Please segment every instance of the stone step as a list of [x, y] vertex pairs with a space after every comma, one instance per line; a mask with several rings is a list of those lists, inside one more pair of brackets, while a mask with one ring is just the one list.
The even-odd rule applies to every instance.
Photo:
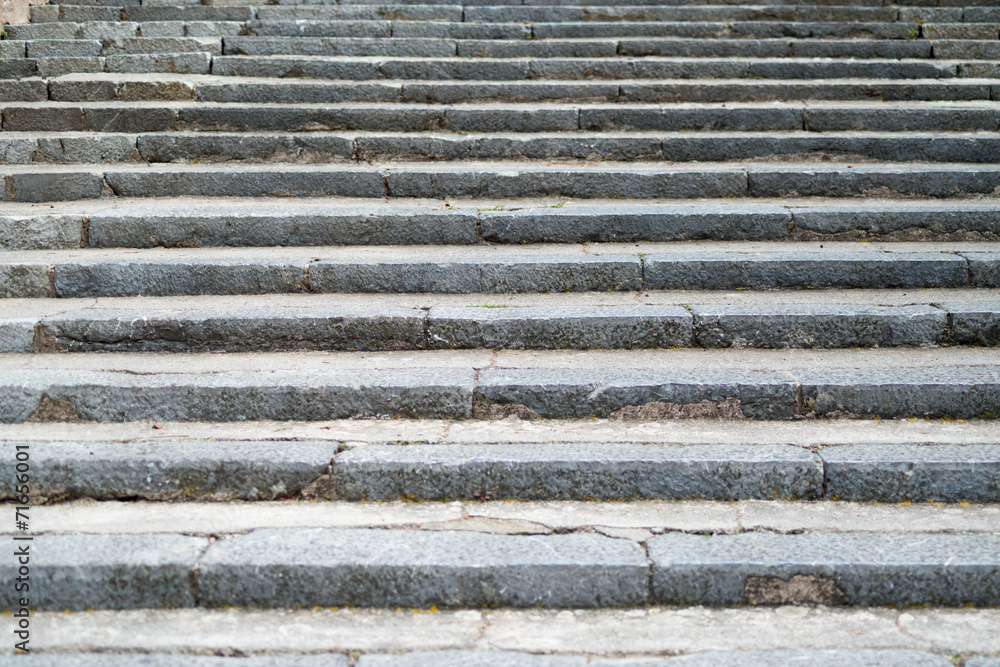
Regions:
[[192, 310], [149, 309], [140, 307], [72, 309], [47, 317], [0, 319], [0, 327], [6, 338], [0, 350], [7, 353], [68, 351], [151, 352], [254, 352], [276, 350], [507, 349], [632, 349], [681, 347], [716, 348], [822, 348], [920, 346], [925, 347], [952, 344], [996, 345], [1000, 340], [1000, 302], [894, 306], [811, 303], [746, 306], [723, 304], [580, 306], [556, 302], [548, 306], [436, 306], [420, 309], [379, 306], [261, 307], [200, 308]]
[[[782, 535], [754, 533], [705, 537], [678, 533], [652, 536], [645, 543], [593, 534], [543, 535], [496, 535], [466, 531], [265, 529], [215, 540], [181, 535], [34, 535], [32, 575], [42, 582], [36, 609], [98, 609], [219, 607], [490, 607], [596, 608], [645, 605], [772, 605], [790, 601], [836, 605], [993, 605], [999, 595], [996, 558], [1000, 537], [989, 535], [957, 535], [862, 533]], [[6, 593], [6, 605], [16, 607]]]
[[41, 202], [99, 198], [108, 195], [123, 197], [174, 197], [178, 196], [247, 197], [341, 196], [369, 198], [394, 197], [452, 198], [456, 197], [503, 198], [561, 197], [568, 198], [611, 198], [856, 197], [876, 192], [886, 197], [956, 198], [993, 193], [1000, 184], [1000, 166], [970, 164], [835, 165], [769, 164], [760, 166], [724, 163], [653, 166], [615, 163], [581, 166], [556, 166], [496, 161], [488, 163], [469, 162], [458, 165], [395, 164], [384, 168], [337, 165], [241, 165], [238, 170], [225, 165], [171, 165], [142, 167], [129, 165], [60, 166], [10, 165], [3, 168], [7, 202]]
[[117, 101], [193, 101], [225, 103], [286, 104], [290, 103], [401, 102], [433, 104], [454, 104], [475, 102], [532, 103], [572, 102], [663, 103], [735, 103], [802, 100], [911, 102], [916, 101], [989, 101], [995, 87], [988, 79], [902, 80], [837, 79], [821, 81], [771, 80], [698, 80], [542, 81], [523, 80], [511, 81], [297, 81], [285, 79], [199, 77], [195, 75], [164, 74], [158, 75], [92, 73], [67, 75], [52, 79], [28, 78], [4, 83], [2, 94], [5, 102], [36, 101], [84, 102]]
[[666, 205], [558, 202], [550, 205], [533, 201], [453, 202], [448, 209], [414, 206], [414, 202], [315, 203], [310, 206], [275, 206], [273, 201], [233, 202], [223, 199], [210, 206], [170, 203], [155, 205], [127, 201], [110, 210], [99, 202], [78, 212], [41, 214], [29, 209], [0, 216], [0, 251], [81, 248], [127, 248], [239, 246], [422, 245], [474, 244], [479, 238], [493, 244], [555, 243], [614, 243], [704, 240], [727, 241], [796, 240], [810, 241], [863, 240], [1000, 240], [997, 235], [1000, 214], [990, 202], [920, 203], [906, 201], [858, 204], [848, 201], [837, 204], [751, 202], [741, 205], [715, 201], [677, 203]]
[[[85, 254], [69, 251], [23, 251], [0, 257], [0, 270], [5, 279], [0, 297], [13, 298], [140, 296], [175, 296], [205, 294], [346, 293], [478, 293], [487, 294], [608, 291], [857, 288], [868, 289], [960, 287], [996, 287], [1000, 281], [1000, 255], [993, 246], [945, 252], [939, 247], [873, 251], [848, 247], [803, 250], [794, 247], [773, 251], [752, 247], [722, 249], [622, 246], [582, 249], [572, 246], [540, 246], [525, 250], [460, 246], [436, 246], [434, 260], [428, 260], [424, 246], [362, 249], [357, 246], [340, 248], [278, 249], [153, 250], [137, 251], [92, 250]], [[638, 247], [647, 252], [626, 254]]]
[[605, 132], [591, 133], [471, 134], [419, 133], [366, 134], [302, 133], [166, 133], [135, 135], [104, 133], [97, 135], [63, 133], [58, 135], [12, 132], [0, 135], [0, 164], [113, 163], [144, 161], [148, 163], [185, 163], [240, 161], [282, 163], [369, 163], [380, 162], [578, 159], [611, 162], [718, 162], [765, 159], [809, 159], [821, 154], [827, 162], [933, 162], [994, 164], [1000, 161], [1000, 137], [976, 134], [868, 134], [812, 133], [799, 131], [794, 133], [742, 133], [670, 134]]
[[[28, 451], [32, 465], [31, 503], [52, 503], [82, 498], [172, 501], [271, 500], [282, 498], [316, 498], [347, 501], [552, 500], [737, 500], [783, 498], [894, 502], [996, 502], [1000, 495], [1000, 445], [854, 445], [821, 448], [817, 453], [791, 445], [630, 445], [610, 443], [536, 444], [368, 444], [353, 448], [334, 441], [293, 441], [277, 445], [268, 441], [203, 441], [188, 439], [133, 443], [4, 441], [0, 447], [10, 455], [5, 469], [14, 480], [15, 451]], [[3, 500], [16, 499], [13, 481], [0, 490]], [[576, 522], [586, 521], [585, 514], [577, 510]], [[535, 530], [547, 532], [541, 523]]]
[[[183, 372], [191, 364], [190, 355], [166, 355], [149, 359], [131, 356], [110, 360], [119, 370], [71, 370], [62, 354], [57, 369], [44, 368], [52, 359], [41, 358], [31, 371], [16, 365], [23, 355], [12, 355], [16, 369], [0, 371], [0, 423], [55, 421], [125, 422], [142, 420], [227, 422], [252, 420], [305, 421], [380, 417], [435, 419], [501, 418], [513, 415], [524, 419], [603, 418], [638, 420], [705, 417], [768, 420], [849, 416], [886, 419], [994, 419], [1000, 412], [1000, 365], [808, 369], [785, 372], [719, 367], [728, 357], [717, 350], [693, 351], [683, 357], [716, 360], [699, 367], [685, 367], [676, 361], [666, 371], [624, 367], [620, 359], [616, 368], [490, 367], [351, 367], [355, 358], [346, 353], [328, 353], [326, 365], [306, 370], [221, 370], [228, 365], [212, 358], [197, 363], [209, 371]], [[406, 361], [397, 355], [409, 355], [415, 364], [451, 355], [453, 365], [462, 355], [448, 351], [438, 354], [431, 352], [382, 353], [386, 363]], [[990, 357], [955, 347], [955, 359]], [[799, 350], [793, 362], [809, 364], [811, 351]], [[548, 358], [565, 363], [567, 352], [551, 352]], [[755, 350], [791, 356], [795, 350]], [[546, 353], [534, 352], [533, 361], [544, 360]], [[145, 368], [139, 374], [125, 366]]]
[[164, 102], [44, 102], [7, 103], [1, 111], [3, 132], [162, 132], [171, 130], [224, 132], [353, 130], [413, 132], [448, 129], [459, 132], [656, 131], [667, 132], [714, 131], [752, 132], [779, 131], [839, 132], [844, 131], [892, 132], [993, 132], [1000, 129], [1000, 109], [990, 102], [939, 103], [881, 102], [847, 102], [699, 104], [548, 104], [544, 105], [508, 104], [433, 106], [410, 103], [283, 104]]

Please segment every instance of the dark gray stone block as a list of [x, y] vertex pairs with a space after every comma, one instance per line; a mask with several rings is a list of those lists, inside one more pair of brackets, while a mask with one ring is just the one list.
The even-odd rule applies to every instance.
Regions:
[[477, 307], [431, 307], [428, 316], [428, 333], [431, 346], [448, 349], [484, 348], [535, 349], [606, 349], [615, 348], [632, 349], [689, 346], [691, 341], [691, 316], [684, 308], [677, 306], [638, 306], [493, 308]]
[[269, 37], [235, 36], [226, 38], [224, 51], [226, 55], [295, 55], [417, 57], [429, 58], [454, 56], [456, 52], [456, 45], [454, 40], [394, 38], [390, 39], [354, 37]]
[[[542, 418], [632, 417], [632, 410], [653, 403], [646, 411], [653, 417], [720, 415], [758, 419], [790, 419], [794, 411], [796, 383], [780, 373], [709, 369], [698, 371], [680, 370], [662, 371], [628, 370], [498, 369], [488, 368], [480, 371], [477, 392], [489, 406], [523, 406]], [[637, 416], [641, 418], [644, 413], [638, 410]]]
[[7, 371], [0, 374], [0, 423], [24, 422], [41, 409], [38, 419], [78, 417], [89, 421], [118, 422], [148, 419], [170, 421], [323, 420], [360, 417], [466, 418], [470, 415], [474, 372], [461, 369], [416, 369], [412, 370], [359, 370], [251, 372], [235, 371], [210, 374], [180, 374], [136, 375], [127, 373], [53, 370]]
[[381, 106], [373, 104], [318, 107], [292, 107], [288, 105], [216, 104], [202, 103], [197, 105], [177, 109], [179, 129], [227, 131], [268, 130], [280, 131], [369, 130], [422, 131], [436, 129], [445, 123], [445, 110], [411, 105], [389, 105]]
[[794, 107], [773, 107], [759, 108], [737, 107], [711, 107], [677, 106], [665, 108], [659, 105], [600, 106], [595, 105], [580, 108], [580, 129], [594, 131], [617, 130], [670, 131], [759, 131], [798, 130], [802, 128], [803, 109]]
[[991, 366], [967, 367], [813, 370], [796, 372], [806, 408], [820, 415], [847, 413], [865, 416], [899, 419], [917, 417], [966, 419], [973, 418], [997, 418], [1000, 414], [1000, 368]]
[[959, 445], [937, 444], [921, 445], [859, 444], [823, 448], [820, 453], [825, 469], [826, 493], [831, 499], [886, 502], [917, 501], [962, 502], [1000, 502], [1000, 445]]
[[948, 303], [939, 305], [942, 309], [948, 312], [951, 325], [951, 343], [961, 345], [977, 345], [996, 346], [1000, 345], [1000, 302], [985, 303], [977, 302], [968, 302], [964, 303]]
[[744, 206], [736, 205], [718, 206], [624, 207], [601, 207], [584, 205], [557, 209], [523, 209], [515, 211], [481, 211], [480, 218], [482, 235], [487, 241], [503, 243], [568, 243], [701, 240], [754, 240], [777, 239], [787, 236], [791, 215], [782, 207], [764, 205]]
[[175, 295], [292, 293], [304, 291], [305, 269], [308, 259], [277, 260], [247, 259], [206, 259], [122, 260], [87, 260], [57, 264], [54, 278], [56, 293], [63, 298], [110, 296], [164, 296]]
[[730, 500], [750, 498], [816, 498], [822, 496], [822, 465], [817, 455], [793, 446], [731, 446], [704, 445], [666, 446], [600, 444], [480, 445], [373, 445], [356, 448], [335, 457], [328, 486], [331, 497], [346, 500], [452, 500], [457, 499], [572, 500], [707, 499]]
[[851, 130], [862, 131], [890, 131], [894, 132], [917, 131], [972, 131], [993, 130], [1000, 127], [1000, 111], [988, 108], [974, 107], [967, 108], [950, 106], [941, 108], [902, 107], [890, 108], [860, 106], [856, 108], [832, 108], [812, 107], [804, 111], [805, 130], [821, 132]]
[[894, 167], [868, 166], [847, 168], [839, 167], [818, 168], [814, 167], [752, 167], [748, 168], [750, 196], [768, 197], [821, 196], [827, 197], [866, 196], [882, 196], [896, 198], [915, 195], [921, 197], [961, 197], [973, 194], [990, 194], [1000, 187], [1000, 168], [985, 166], [967, 167], [908, 166]]
[[697, 254], [693, 253], [653, 254], [644, 257], [644, 276], [646, 287], [652, 289], [816, 288], [820, 287], [873, 288], [956, 287], [966, 285], [966, 265], [960, 256], [937, 253], [855, 253], [811, 251], [798, 252]]
[[690, 309], [694, 317], [694, 343], [700, 347], [827, 348], [914, 346], [930, 346], [942, 343], [948, 323], [948, 314], [943, 310], [927, 306], [901, 306], [897, 307], [818, 305], [802, 304], [749, 306], [725, 305], [714, 306], [692, 305]]
[[506, 536], [460, 531], [314, 530], [262, 530], [214, 543], [199, 564], [201, 604], [208, 607], [237, 606], [281, 606], [448, 607], [512, 606], [517, 607], [609, 607], [642, 604], [647, 598], [647, 568], [645, 555], [639, 544], [596, 535]]
[[136, 146], [148, 162], [173, 162], [246, 160], [272, 162], [354, 162], [354, 139], [349, 137], [326, 134], [267, 134], [233, 133], [216, 133], [140, 135]]
[[[378, 63], [374, 61], [362, 61], [328, 57], [301, 57], [289, 56], [278, 58], [263, 56], [232, 56], [227, 55], [212, 58], [212, 74], [219, 76], [258, 77], [277, 78], [307, 78], [345, 80], [369, 80], [378, 78]], [[293, 129], [286, 126], [275, 129]], [[242, 86], [241, 91], [247, 90]]]
[[313, 262], [310, 267], [313, 292], [381, 292], [496, 293], [641, 290], [641, 267], [638, 257], [615, 255], [594, 256], [590, 255], [572, 256], [553, 255], [496, 259], [489, 257], [471, 257], [452, 260], [422, 261], [412, 259], [332, 260]]
[[44, 319], [42, 325], [52, 344], [69, 351], [173, 352], [201, 352], [216, 351], [239, 352], [278, 350], [352, 350], [419, 349], [425, 347], [425, 311], [414, 309], [383, 307], [330, 307], [326, 308], [244, 308], [189, 311], [121, 310], [99, 309], [71, 311]]
[[108, 183], [117, 196], [126, 197], [214, 196], [240, 196], [249, 197], [272, 196], [280, 197], [335, 196], [380, 198], [384, 194], [381, 172], [372, 168], [335, 166], [249, 166], [234, 169], [193, 166], [182, 169], [154, 168], [132, 170], [110, 171], [105, 175]]
[[978, 287], [1000, 287], [1000, 253], [982, 252], [964, 252], [960, 255], [968, 261], [969, 278], [972, 285]]
[[15, 173], [6, 175], [6, 188], [5, 197], [6, 201], [35, 202], [60, 201], [82, 199], [95, 199], [101, 196], [104, 184], [104, 174], [84, 171], [48, 171], [39, 166], [33, 173]]
[[800, 229], [827, 234], [836, 234], [856, 230], [874, 234], [886, 234], [903, 230], [924, 229], [937, 234], [946, 234], [958, 231], [967, 231], [996, 233], [1000, 228], [1000, 211], [989, 205], [947, 203], [894, 205], [890, 202], [882, 202], [875, 206], [853, 207], [793, 207], [791, 210], [795, 226]]
[[[31, 608], [42, 610], [67, 610], [195, 607], [195, 602], [189, 581], [189, 575], [197, 559], [208, 547], [208, 539], [178, 535], [74, 535], [35, 535], [31, 542], [17, 543], [30, 545]], [[0, 572], [5, 580], [12, 582], [17, 574], [17, 564], [15, 558], [8, 558], [0, 567]], [[7, 609], [16, 609], [17, 595], [13, 585], [0, 594], [0, 605]]]
[[197, 97], [199, 101], [212, 102], [289, 103], [293, 102], [310, 103], [361, 102], [395, 102], [400, 95], [400, 85], [381, 82], [353, 82], [348, 85], [331, 82], [305, 82], [283, 81], [285, 82], [233, 83], [204, 83], [197, 86]]
[[722, 605], [799, 603], [898, 606], [930, 605], [934, 606], [991, 605], [1000, 594], [1000, 573], [995, 562], [1000, 551], [1000, 537], [989, 535], [848, 533], [787, 535], [753, 532], [736, 535], [705, 536], [674, 533], [656, 536], [647, 541], [652, 567], [653, 596], [657, 603], [676, 605]]
[[[162, 440], [147, 442], [46, 442], [30, 443], [32, 491], [34, 497], [47, 500], [68, 500], [77, 498], [182, 501], [272, 500], [296, 496], [306, 486], [327, 472], [338, 442], [284, 442], [205, 440]], [[0, 448], [6, 455], [0, 467], [9, 480], [0, 485], [0, 499], [14, 499], [15, 446], [24, 443], [3, 442]]]

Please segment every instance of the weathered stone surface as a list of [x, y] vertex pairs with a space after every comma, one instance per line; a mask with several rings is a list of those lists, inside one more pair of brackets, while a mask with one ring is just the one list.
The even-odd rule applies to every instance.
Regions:
[[948, 312], [951, 325], [951, 343], [965, 345], [982, 345], [993, 346], [1000, 345], [1000, 301], [990, 303], [953, 303], [941, 304], [941, 308]]
[[846, 500], [874, 500], [886, 502], [925, 501], [959, 502], [963, 501], [1000, 502], [1000, 445], [860, 445], [823, 448], [820, 454], [824, 462], [827, 493], [831, 498]]
[[375, 206], [356, 208], [248, 207], [230, 208], [189, 207], [165, 209], [154, 207], [103, 210], [90, 216], [89, 230], [91, 247], [276, 246], [459, 244], [470, 244], [476, 241], [476, 212], [392, 208]]
[[70, 172], [48, 171], [40, 167], [32, 173], [14, 173], [5, 175], [6, 193], [6, 201], [31, 202], [62, 201], [80, 199], [95, 199], [101, 196], [104, 184], [103, 174], [84, 171]]
[[972, 285], [978, 287], [1000, 287], [1000, 253], [980, 252], [961, 253], [968, 262], [969, 276]]
[[816, 498], [822, 494], [822, 466], [817, 456], [803, 449], [783, 446], [727, 446], [705, 445], [667, 447], [603, 444], [489, 445], [370, 445], [336, 455], [326, 491], [331, 497], [350, 500], [452, 500], [456, 499], [529, 500], [632, 500], [646, 498], [673, 499]]
[[554, 255], [517, 257], [506, 259], [495, 259], [488, 257], [470, 257], [424, 262], [412, 259], [332, 260], [314, 262], [310, 266], [313, 292], [380, 292], [497, 293], [640, 290], [640, 263], [637, 257], [621, 255], [592, 255], [568, 256]]
[[[57, 665], [68, 667], [127, 667], [134, 665], [145, 667], [182, 667], [189, 665], [193, 667], [349, 667], [348, 657], [337, 653], [327, 653], [311, 655], [255, 655], [247, 657], [222, 657], [184, 654], [130, 653], [115, 654], [109, 653], [44, 653], [19, 656], [0, 656], [0, 664], [4, 667], [53, 667]], [[179, 0], [167, 0], [174, 3]]]
[[62, 298], [106, 296], [154, 296], [208, 294], [237, 294], [297, 292], [303, 291], [307, 260], [192, 259], [124, 260], [87, 260], [56, 265], [54, 279], [56, 293]]
[[[794, 411], [796, 384], [780, 373], [719, 370], [688, 371], [680, 370], [659, 372], [638, 370], [489, 369], [480, 370], [477, 392], [488, 404], [500, 406], [523, 406], [540, 417], [561, 418], [609, 417], [619, 413], [626, 419], [631, 415], [622, 408], [640, 408], [649, 404], [665, 404], [662, 417], [669, 418], [672, 406], [689, 406], [691, 417], [703, 410], [710, 415], [714, 403], [733, 407], [722, 414], [757, 419], [789, 419]], [[651, 419], [658, 416], [656, 409], [650, 409]]]
[[810, 288], [827, 287], [876, 288], [956, 287], [966, 285], [966, 263], [960, 256], [938, 253], [867, 252], [846, 253], [834, 251], [826, 252], [813, 250], [795, 252], [741, 253], [737, 252], [654, 254], [643, 257], [645, 284], [650, 289]]
[[35, 320], [30, 318], [20, 318], [16, 319], [6, 319], [0, 320], [0, 353], [26, 353], [31, 351], [31, 347], [34, 337]]
[[501, 211], [484, 211], [479, 214], [483, 238], [493, 242], [512, 243], [569, 243], [698, 240], [702, 239], [725, 240], [764, 240], [787, 236], [791, 216], [786, 209], [764, 205], [745, 206], [729, 205], [724, 207], [679, 207], [664, 211], [657, 207], [598, 207], [578, 206], [568, 209]]
[[906, 606], [917, 605], [958, 606], [967, 604], [988, 605], [1000, 595], [1000, 576], [995, 563], [1000, 537], [989, 535], [952, 535], [857, 533], [785, 535], [753, 532], [736, 535], [703, 536], [674, 533], [652, 537], [648, 542], [654, 599], [659, 603], [675, 605], [797, 604]]
[[357, 197], [383, 197], [383, 187], [381, 175], [376, 169], [349, 167], [247, 166], [238, 170], [233, 169], [201, 167], [196, 165], [183, 169], [153, 168], [107, 172], [106, 177], [108, 184], [119, 197], [157, 197], [185, 195], [196, 196], [246, 196], [299, 197], [327, 195]]
[[834, 416], [845, 413], [874, 417], [895, 418], [927, 417], [932, 418], [997, 418], [1000, 414], [1000, 366], [974, 366], [958, 368], [924, 368], [805, 370], [797, 373], [806, 408], [820, 415]]
[[52, 280], [50, 276], [51, 266], [45, 263], [37, 262], [4, 262], [0, 256], [0, 298], [40, 298], [54, 296]]
[[911, 229], [924, 229], [941, 235], [957, 231], [990, 232], [995, 233], [1000, 227], [1000, 211], [989, 205], [943, 203], [916, 205], [911, 204], [894, 206], [887, 202], [871, 207], [842, 207], [824, 206], [791, 208], [796, 228], [819, 233], [834, 234], [857, 230], [873, 234], [884, 234]]
[[943, 340], [948, 323], [948, 315], [944, 310], [927, 306], [904, 306], [900, 307], [816, 305], [737, 306], [732, 305], [710, 306], [695, 305], [690, 307], [694, 318], [694, 339], [700, 347], [756, 347], [779, 348], [810, 347], [832, 348], [855, 347], [927, 346], [938, 344]]
[[[195, 603], [188, 577], [197, 559], [208, 546], [208, 539], [178, 535], [78, 535], [34, 535], [30, 545], [31, 608], [52, 610], [125, 609], [156, 607], [194, 607]], [[0, 594], [0, 605], [7, 609], [17, 609], [15, 588], [11, 586]], [[9, 558], [0, 567], [5, 579], [13, 582], [17, 572], [16, 559]]]
[[595, 307], [462, 308], [432, 307], [428, 315], [428, 333], [431, 346], [448, 349], [469, 348], [503, 348], [524, 349], [653, 348], [690, 345], [691, 339], [691, 316], [684, 308], [677, 306], [639, 306]]
[[73, 498], [171, 500], [270, 500], [296, 496], [307, 485], [326, 472], [337, 447], [337, 442], [321, 442], [160, 440], [134, 443], [78, 442], [0, 443], [0, 451], [6, 452], [0, 467], [9, 479], [0, 486], [0, 495], [5, 501], [14, 498], [15, 446], [26, 444], [30, 446], [32, 502], [69, 500]]
[[647, 564], [642, 548], [636, 543], [594, 535], [506, 536], [456, 531], [312, 530], [261, 530], [214, 543], [199, 563], [201, 604], [205, 606], [313, 606], [416, 607], [515, 606], [572, 607], [621, 606], [645, 602], [647, 595]]
[[68, 312], [44, 319], [42, 326], [54, 345], [69, 351], [153, 351], [202, 352], [207, 351], [342, 350], [419, 349], [425, 346], [424, 311], [415, 309], [376, 307], [330, 307], [326, 308], [250, 308], [179, 311], [134, 310], [130, 311], [94, 309]]
[[249, 371], [230, 371], [211, 374], [171, 374], [143, 375], [114, 372], [37, 370], [0, 373], [0, 422], [21, 422], [30, 419], [64, 421], [72, 419], [119, 422], [146, 419], [173, 421], [321, 420], [356, 417], [386, 417], [463, 418], [470, 415], [474, 373], [470, 370], [410, 369], [397, 371], [338, 370], [253, 372]]
[[123, 55], [109, 55], [106, 59], [107, 71], [116, 72], [143, 73], [160, 72], [194, 74], [208, 74], [211, 69], [211, 56], [204, 52], [191, 52], [189, 53], [166, 53]]
[[877, 650], [837, 649], [815, 650], [774, 649], [732, 652], [708, 651], [671, 658], [665, 667], [778, 667], [791, 664], [837, 665], [845, 667], [947, 667], [951, 662], [947, 657], [914, 650]]

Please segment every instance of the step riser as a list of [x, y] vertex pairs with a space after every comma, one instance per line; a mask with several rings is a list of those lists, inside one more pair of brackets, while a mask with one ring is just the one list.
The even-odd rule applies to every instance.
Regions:
[[740, 418], [786, 420], [799, 416], [852, 415], [870, 418], [996, 418], [1000, 413], [1000, 380], [994, 367], [953, 369], [902, 369], [855, 371], [799, 371], [799, 383], [780, 373], [737, 371], [678, 372], [537, 370], [481, 369], [475, 382], [472, 370], [295, 372], [275, 373], [228, 372], [206, 375], [135, 376], [125, 373], [77, 371], [6, 371], [0, 375], [0, 422], [85, 420], [103, 422], [121, 422], [148, 419], [167, 421], [244, 421], [248, 420], [311, 421], [361, 417], [404, 417], [462, 419], [513, 415], [548, 418], [606, 417], [632, 419], [714, 415]]
[[[651, 604], [719, 606], [723, 605], [803, 603], [897, 606], [992, 604], [1000, 593], [995, 560], [1000, 538], [988, 535], [906, 535], [851, 533], [832, 535], [778, 535], [763, 533], [713, 536], [670, 534], [652, 537], [646, 545], [590, 534], [531, 536], [503, 536], [454, 531], [318, 530], [261, 530], [215, 541], [178, 535], [36, 535], [31, 551], [47, 556], [31, 569], [41, 593], [35, 598], [38, 609], [99, 609], [251, 606], [255, 607], [346, 606], [369, 607], [612, 607]], [[166, 554], [157, 565], [148, 565], [129, 554], [157, 551]], [[2, 603], [16, 609], [9, 595]]]
[[262, 351], [275, 350], [512, 349], [637, 349], [677, 347], [832, 348], [857, 347], [932, 346], [952, 343], [996, 344], [1000, 309], [995, 305], [955, 307], [955, 311], [927, 306], [850, 308], [845, 306], [746, 308], [707, 306], [665, 306], [485, 309], [481, 308], [381, 309], [303, 309], [210, 311], [195, 313], [132, 311], [73, 311], [39, 321], [32, 319], [0, 320], [0, 329], [12, 336], [2, 352], [59, 351], [157, 352]]

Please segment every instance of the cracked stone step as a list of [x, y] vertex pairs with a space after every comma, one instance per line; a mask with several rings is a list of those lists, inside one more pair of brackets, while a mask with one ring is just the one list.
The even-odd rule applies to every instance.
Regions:
[[206, 294], [341, 293], [521, 293], [664, 290], [800, 289], [826, 287], [876, 289], [946, 287], [995, 287], [999, 280], [1000, 253], [786, 251], [782, 252], [718, 252], [692, 251], [639, 255], [625, 254], [584, 254], [571, 247], [553, 253], [546, 247], [534, 253], [485, 252], [480, 248], [455, 246], [435, 262], [421, 258], [419, 248], [390, 250], [368, 257], [349, 257], [327, 251], [328, 257], [289, 256], [273, 259], [246, 257], [214, 257], [201, 253], [186, 257], [121, 258], [111, 255], [104, 258], [78, 259], [0, 257], [0, 273], [8, 281], [0, 295], [5, 298], [136, 296], [172, 296]]
[[132, 202], [108, 209], [99, 205], [73, 213], [38, 214], [35, 210], [0, 215], [0, 251], [81, 248], [173, 248], [227, 246], [242, 247], [362, 245], [464, 245], [477, 243], [477, 226], [484, 240], [494, 244], [663, 242], [693, 240], [730, 241], [872, 239], [942, 239], [957, 235], [973, 240], [997, 240], [1000, 212], [989, 202], [842, 202], [837, 205], [781, 205], [774, 203], [721, 204], [715, 201], [662, 204], [568, 202], [558, 208], [544, 207], [535, 202], [507, 202], [484, 207], [477, 202], [450, 202], [451, 208], [440, 210], [417, 207], [404, 199], [395, 204], [379, 202], [277, 207], [266, 199], [249, 205], [220, 198], [209, 207], [172, 202], [153, 206]]
[[318, 482], [314, 493], [321, 497], [348, 500], [452, 500], [457, 499], [576, 500], [675, 499], [817, 498], [822, 496], [822, 464], [816, 455], [796, 447], [683, 446], [665, 447], [634, 445], [588, 444], [500, 445], [373, 445], [347, 451], [334, 458], [329, 475]]
[[997, 366], [805, 370], [789, 373], [712, 368], [663, 370], [482, 369], [474, 385], [472, 369], [421, 368], [408, 370], [236, 371], [137, 374], [82, 370], [6, 370], [0, 373], [0, 422], [85, 420], [110, 423], [148, 419], [169, 421], [324, 420], [355, 417], [498, 418], [514, 415], [525, 419], [608, 417], [629, 420], [711, 417], [788, 420], [799, 414], [818, 417], [857, 416], [869, 418], [995, 418], [1000, 412], [1000, 376]]
[[906, 606], [921, 604], [944, 606], [993, 605], [1000, 594], [1000, 577], [993, 562], [1000, 545], [997, 537], [985, 536], [892, 535], [863, 533], [781, 535], [762, 533], [705, 537], [680, 534], [657, 535], [647, 542], [652, 568], [652, 599], [664, 604], [722, 606], [746, 604], [798, 604]]
[[340, 105], [146, 102], [30, 102], [8, 104], [1, 110], [4, 132], [88, 131], [93, 132], [160, 132], [172, 130], [227, 132], [267, 131], [370, 130], [409, 132], [446, 128], [460, 132], [648, 131], [733, 131], [750, 132], [783, 131], [837, 132], [850, 131], [887, 132], [968, 132], [1000, 129], [1000, 110], [987, 103], [858, 103], [762, 104], [742, 103], [733, 105], [663, 104], [512, 105], [508, 104], [468, 105], [428, 108], [426, 104], [344, 104]]
[[316, 370], [266, 373], [237, 371], [212, 374], [178, 374], [134, 375], [129, 373], [36, 371], [3, 373], [0, 388], [0, 422], [19, 422], [31, 419], [110, 421], [133, 421], [139, 419], [195, 421], [241, 421], [258, 419], [305, 420], [373, 416], [405, 416], [427, 418], [464, 418], [470, 414], [474, 372], [437, 369], [415, 369], [403, 371]]
[[470, 162], [459, 165], [433, 165], [396, 163], [386, 168], [332, 165], [242, 165], [238, 170], [227, 166], [181, 165], [142, 168], [125, 164], [100, 166], [33, 166], [9, 165], [4, 168], [6, 202], [41, 202], [99, 198], [111, 192], [117, 197], [218, 196], [256, 197], [337, 196], [370, 198], [393, 197], [443, 198], [461, 197], [502, 198], [564, 197], [569, 198], [609, 198], [852, 197], [877, 194], [893, 198], [919, 197], [954, 198], [993, 193], [1000, 185], [1000, 166], [979, 164], [823, 165], [745, 165], [724, 163], [655, 166], [618, 163], [580, 166], [542, 165], [495, 161], [487, 163]]
[[[327, 441], [283, 443], [255, 441], [204, 441], [177, 440], [139, 443], [79, 443], [75, 442], [29, 443], [33, 470], [31, 503], [52, 502], [79, 498], [174, 501], [206, 500], [211, 501], [247, 500], [260, 501], [299, 496], [308, 485], [327, 473], [338, 445]], [[13, 484], [0, 488], [0, 497], [10, 501], [16, 497]], [[3, 442], [0, 447], [14, 459], [16, 448], [24, 442]]]
[[131, 135], [104, 133], [95, 136], [71, 134], [51, 135], [16, 132], [0, 134], [0, 154], [6, 164], [57, 163], [117, 163], [144, 160], [151, 163], [240, 161], [294, 163], [421, 161], [456, 161], [573, 159], [633, 162], [719, 162], [765, 158], [790, 158], [822, 154], [831, 161], [852, 162], [863, 160], [993, 164], [1000, 149], [1000, 139], [979, 134], [900, 134], [865, 135], [826, 133], [821, 136], [802, 131], [783, 134], [714, 134], [590, 133], [474, 134], [421, 134], [245, 133], [166, 133]]

